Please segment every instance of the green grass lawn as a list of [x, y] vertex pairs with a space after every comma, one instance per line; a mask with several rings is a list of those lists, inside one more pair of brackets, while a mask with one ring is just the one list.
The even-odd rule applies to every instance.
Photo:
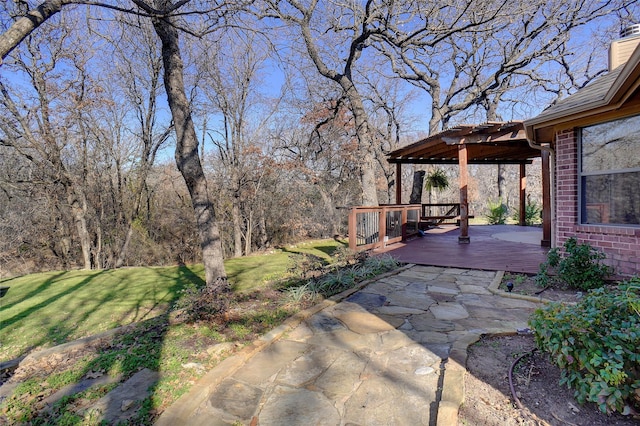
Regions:
[[[0, 362], [32, 351], [123, 325], [132, 324], [113, 336], [95, 339], [80, 349], [74, 348], [57, 357], [33, 358], [20, 364], [13, 377], [18, 384], [0, 404], [0, 424], [102, 424], [99, 416], [94, 418], [89, 407], [117, 384], [99, 384], [59, 399], [50, 407], [42, 400], [54, 395], [63, 388], [78, 384], [88, 378], [106, 376], [120, 383], [145, 367], [161, 375], [132, 418], [123, 424], [152, 425], [165, 409], [191, 388], [201, 377], [224, 359], [296, 313], [317, 302], [319, 297], [329, 296], [396, 267], [397, 263], [390, 257], [363, 257], [335, 250], [346, 245], [332, 240], [321, 240], [282, 248], [269, 253], [228, 260], [225, 264], [232, 288], [225, 311], [213, 311], [213, 316], [208, 316], [210, 304], [207, 293], [193, 292], [191, 286], [203, 284], [203, 266], [127, 268], [117, 270], [54, 272], [32, 275], [0, 281], [0, 286], [10, 286], [9, 292], [0, 301]], [[171, 309], [175, 303], [186, 308], [178, 312]], [[197, 313], [192, 322], [188, 316], [190, 310]]]
[[[167, 312], [180, 296], [180, 291], [191, 284], [202, 285], [204, 275], [202, 265], [175, 267], [144, 267], [89, 271], [62, 271], [34, 274], [0, 281], [0, 286], [10, 286], [10, 290], [0, 301], [0, 362], [22, 355], [32, 349], [48, 347], [124, 325], [149, 319]], [[344, 244], [333, 240], [320, 240], [276, 250], [271, 253], [227, 260], [225, 266], [234, 292], [249, 292], [263, 287], [266, 283], [286, 277], [291, 263], [290, 258], [295, 253], [307, 253], [327, 263], [331, 262], [330, 254]]]

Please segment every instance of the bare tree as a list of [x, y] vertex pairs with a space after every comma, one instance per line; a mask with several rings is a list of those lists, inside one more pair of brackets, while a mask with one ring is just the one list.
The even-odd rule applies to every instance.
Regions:
[[264, 130], [282, 98], [268, 99], [260, 93], [260, 85], [263, 81], [262, 69], [269, 54], [269, 46], [255, 33], [240, 32], [236, 29], [229, 29], [212, 43], [204, 42], [198, 54], [198, 80], [203, 100], [200, 106], [201, 115], [207, 117], [203, 130], [214, 145], [213, 155], [217, 160], [216, 164], [220, 165], [218, 172], [225, 175], [224, 183], [219, 189], [227, 193], [231, 203], [231, 213], [233, 233], [233, 254], [238, 257], [251, 252], [254, 214], [252, 205], [261, 183], [261, 177], [264, 171], [255, 167], [263, 153], [263, 147], [260, 142], [264, 137]]
[[[521, 90], [525, 86], [530, 90], [535, 87], [554, 86], [553, 79], [549, 77], [549, 65], [565, 59], [571, 34], [590, 23], [607, 16], [634, 2], [627, 0], [611, 0], [600, 2], [570, 1], [496, 2], [479, 2], [471, 0], [440, 9], [437, 2], [433, 2], [433, 9], [442, 11], [429, 15], [428, 25], [434, 29], [421, 32], [407, 31], [399, 25], [390, 25], [385, 44], [377, 45], [389, 59], [394, 70], [399, 76], [425, 91], [431, 97], [429, 132], [432, 134], [448, 126], [455, 116], [480, 105], [492, 117], [497, 114], [497, 108], [506, 93]], [[586, 77], [590, 78], [602, 72], [601, 68], [595, 72], [586, 70]], [[575, 82], [576, 86], [585, 83], [582, 79]], [[555, 84], [556, 90], [561, 94], [562, 88]], [[587, 60], [585, 65], [592, 66], [592, 60]], [[452, 28], [447, 31], [437, 29]]]
[[[149, 195], [147, 190], [148, 179], [159, 150], [168, 139], [172, 130], [169, 125], [160, 125], [158, 117], [159, 109], [158, 100], [161, 90], [162, 62], [153, 29], [145, 18], [120, 15], [120, 30], [116, 37], [110, 38], [109, 42], [113, 45], [113, 54], [109, 56], [109, 63], [104, 63], [103, 67], [109, 71], [113, 85], [123, 96], [115, 111], [125, 108], [133, 112], [132, 117], [124, 115], [119, 122], [114, 120], [114, 129], [120, 129], [119, 124], [125, 121], [130, 122], [132, 128], [120, 130], [111, 140], [131, 139], [134, 145], [132, 153], [127, 152], [121, 153], [114, 147], [112, 155], [117, 175], [116, 182], [117, 187], [112, 191], [117, 197], [125, 228], [121, 243], [115, 255], [113, 266], [118, 267], [124, 266], [134, 232], [134, 223], [139, 223], [145, 194]], [[127, 175], [122, 169], [130, 154], [134, 160]], [[131, 205], [125, 205], [125, 187], [131, 194]]]
[[264, 3], [265, 10], [260, 12], [262, 16], [279, 19], [291, 29], [304, 44], [305, 54], [312, 62], [320, 75], [338, 85], [348, 103], [350, 111], [354, 118], [355, 132], [358, 142], [359, 172], [362, 189], [362, 203], [366, 205], [378, 205], [378, 198], [376, 187], [376, 164], [374, 143], [368, 115], [362, 94], [358, 88], [354, 76], [356, 64], [362, 57], [363, 51], [377, 31], [375, 23], [385, 15], [385, 5], [378, 7], [372, 0], [363, 5], [356, 3], [346, 4], [328, 3], [320, 5], [318, 1], [304, 3], [292, 0], [282, 2], [268, 0]]
[[395, 182], [395, 166], [387, 162], [386, 157], [387, 153], [400, 147], [403, 140], [403, 136], [412, 129], [413, 117], [409, 107], [415, 96], [414, 92], [405, 90], [401, 80], [387, 78], [378, 71], [385, 66], [379, 63], [372, 63], [358, 71], [361, 74], [366, 95], [366, 103], [371, 113], [371, 126], [373, 133], [375, 158], [384, 177], [384, 203], [390, 203], [395, 202], [394, 186]]
[[66, 229], [70, 222], [66, 220], [66, 212], [60, 212], [57, 194], [46, 190], [44, 183], [48, 181], [30, 161], [18, 153], [11, 146], [0, 145], [0, 276], [5, 277], [16, 273], [25, 274], [35, 270], [53, 265], [64, 267], [75, 266], [71, 252], [71, 237], [73, 230]]
[[[164, 70], [164, 84], [176, 134], [176, 146], [175, 157], [178, 168], [182, 174], [190, 194], [199, 233], [205, 269], [205, 277], [207, 284], [214, 286], [219, 291], [223, 291], [227, 287], [220, 233], [203, 169], [198, 154], [198, 141], [192, 117], [190, 104], [186, 94], [183, 76], [184, 68], [180, 47], [178, 30], [173, 23], [175, 18], [168, 16], [175, 7], [169, 0], [159, 0], [158, 6], [165, 16], [153, 19], [153, 25], [162, 44], [162, 54]], [[146, 5], [142, 5], [150, 13], [156, 13], [156, 9]]]
[[8, 28], [5, 32], [0, 35], [0, 60], [4, 60], [8, 54], [12, 51], [30, 34], [37, 28], [50, 18], [60, 12], [64, 6], [70, 5], [78, 2], [74, 0], [48, 0], [30, 10], [22, 10], [24, 7], [29, 5], [25, 2], [15, 2], [19, 6], [9, 12], [16, 19]]
[[[63, 20], [58, 27], [46, 26], [39, 34], [26, 41], [23, 54], [17, 55], [10, 65], [13, 70], [24, 77], [27, 84], [21, 90], [13, 90], [0, 80], [0, 106], [3, 111], [0, 126], [3, 145], [10, 147], [30, 162], [39, 172], [39, 176], [45, 179], [42, 183], [48, 187], [48, 193], [64, 197], [65, 202], [61, 202], [62, 209], [67, 209], [75, 225], [75, 233], [81, 248], [82, 264], [85, 269], [91, 269], [95, 264], [92, 254], [92, 241], [88, 221], [90, 207], [87, 198], [89, 136], [83, 124], [82, 116], [96, 93], [92, 91], [85, 68], [86, 57], [81, 51], [65, 52], [65, 44], [70, 37], [70, 31]], [[66, 79], [58, 79], [56, 84], [51, 84], [59, 70], [56, 66], [59, 61], [66, 61], [67, 67]], [[38, 45], [49, 39], [48, 55], [42, 55]], [[29, 95], [21, 96], [25, 89]], [[33, 102], [28, 98], [32, 94]]]
[[352, 205], [360, 199], [360, 182], [357, 176], [358, 152], [352, 130], [353, 123], [347, 106], [339, 101], [328, 101], [300, 107], [306, 113], [297, 121], [284, 119], [274, 135], [276, 139], [274, 143], [279, 162], [277, 168], [288, 177], [289, 192], [300, 202], [300, 213], [306, 217], [307, 226], [315, 232], [305, 232], [310, 236], [333, 236], [342, 232], [341, 220], [344, 216], [344, 212], [336, 208]]
[[[201, 163], [198, 156], [198, 142], [192, 117], [189, 101], [186, 95], [183, 75], [184, 69], [179, 40], [179, 30], [188, 31], [189, 26], [177, 17], [186, 15], [180, 9], [191, 2], [181, 1], [159, 0], [153, 3], [140, 0], [132, 0], [134, 6], [128, 9], [117, 4], [99, 3], [100, 6], [115, 10], [151, 17], [156, 34], [160, 40], [164, 71], [164, 84], [176, 134], [176, 163], [183, 176], [190, 194], [200, 237], [207, 284], [213, 285], [218, 281], [220, 290], [226, 286], [226, 275], [223, 262], [219, 231]], [[47, 0], [34, 9], [24, 12], [13, 21], [6, 31], [0, 35], [0, 57], [3, 59], [37, 28], [69, 4], [94, 4], [90, 2], [58, 0]], [[205, 31], [218, 25], [229, 9], [227, 3], [217, 4], [213, 3], [196, 12], [200, 15], [205, 15]], [[79, 211], [83, 207], [81, 199], [75, 203], [74, 211]]]
[[[582, 61], [583, 76], [578, 77], [576, 58], [568, 65], [571, 36], [588, 24], [605, 17], [635, 2], [624, 0], [612, 0], [601, 2], [561, 1], [505, 2], [499, 0], [491, 2], [469, 0], [461, 2], [429, 2], [430, 9], [409, 8], [400, 20], [388, 20], [383, 37], [377, 38], [375, 45], [388, 59], [394, 72], [402, 79], [425, 91], [430, 99], [429, 135], [467, 119], [496, 120], [509, 104], [521, 110], [524, 98], [532, 99], [536, 92], [553, 92], [555, 99], [585, 84], [606, 69], [594, 63], [594, 53], [603, 48], [596, 46]], [[504, 169], [498, 165], [498, 191], [500, 197], [504, 192]], [[422, 188], [421, 177], [418, 172], [414, 177], [414, 188]], [[424, 18], [426, 23], [422, 27], [410, 21]], [[550, 102], [546, 99], [535, 104], [535, 109]], [[554, 69], [555, 76], [549, 72]]]

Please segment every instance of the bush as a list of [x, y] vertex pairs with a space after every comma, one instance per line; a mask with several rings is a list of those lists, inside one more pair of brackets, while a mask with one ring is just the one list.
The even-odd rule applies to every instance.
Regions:
[[[542, 219], [542, 208], [539, 204], [534, 201], [527, 201], [525, 208], [525, 225], [530, 226], [535, 225], [541, 223]], [[513, 215], [512, 219], [517, 222], [519, 222], [520, 218], [518, 209], [516, 210]]]
[[211, 321], [216, 319], [217, 315], [226, 311], [229, 304], [229, 298], [230, 286], [226, 279], [219, 278], [212, 283], [202, 285], [202, 286], [191, 285], [181, 291], [182, 295], [176, 304], [175, 309], [179, 310], [187, 323], [193, 323], [201, 321]]
[[498, 224], [505, 224], [509, 211], [508, 206], [501, 201], [503, 200], [499, 200], [496, 202], [489, 202], [488, 204], [489, 212], [487, 216], [488, 222], [493, 225]]
[[640, 303], [640, 278], [635, 278], [612, 290], [603, 288], [592, 290], [576, 306], [564, 306], [558, 303], [552, 303], [535, 311], [530, 321], [538, 347], [551, 355], [552, 361], [562, 369], [561, 384], [565, 384], [574, 390], [575, 397], [581, 403], [588, 401], [596, 403], [602, 412], [608, 413], [616, 411], [626, 415], [640, 412], [640, 317], [637, 308]]
[[601, 262], [606, 258], [605, 254], [595, 249], [586, 243], [578, 244], [576, 239], [572, 237], [564, 242], [564, 255], [555, 247], [548, 252], [547, 261], [540, 266], [540, 271], [536, 279], [537, 283], [545, 284], [549, 282], [549, 269], [552, 268], [556, 270], [558, 279], [565, 283], [571, 288], [583, 290], [589, 290], [603, 286], [607, 277], [613, 272], [611, 268]]
[[313, 277], [319, 274], [325, 268], [326, 261], [318, 256], [307, 253], [293, 253], [290, 257], [290, 261], [291, 265], [288, 270], [292, 277], [295, 277], [301, 280], [305, 280]]

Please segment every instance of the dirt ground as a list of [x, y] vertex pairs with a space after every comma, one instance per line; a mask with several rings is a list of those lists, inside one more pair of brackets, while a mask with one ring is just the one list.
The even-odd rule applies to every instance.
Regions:
[[[623, 426], [640, 425], [640, 420], [618, 415], [611, 416], [601, 413], [595, 404], [580, 405], [573, 396], [573, 390], [559, 384], [560, 369], [552, 364], [547, 354], [537, 351], [531, 352], [536, 346], [532, 335], [515, 335], [496, 337], [484, 337], [477, 343], [470, 347], [467, 363], [468, 374], [465, 379], [465, 400], [459, 412], [458, 426], [471, 426], [556, 425], [560, 426], [569, 425], [591, 426], [618, 425]], [[514, 280], [513, 277], [504, 277], [503, 286], [510, 280], [514, 283], [513, 293], [533, 295], [540, 290], [531, 278]], [[538, 295], [550, 300], [577, 301], [581, 295], [575, 291], [549, 288]], [[509, 370], [514, 361], [523, 354], [527, 354], [515, 366], [512, 381], [516, 396], [523, 407], [519, 409], [512, 394], [509, 378]]]
[[521, 359], [514, 369], [513, 382], [516, 395], [524, 408], [518, 409], [511, 394], [508, 375], [510, 367], [515, 359], [535, 348], [533, 336], [486, 337], [470, 347], [467, 365], [468, 373], [465, 379], [465, 400], [459, 412], [458, 426], [480, 425], [485, 426], [536, 425], [570, 425], [591, 426], [618, 425], [623, 426], [640, 425], [640, 420], [618, 415], [609, 416], [600, 412], [595, 404], [580, 405], [573, 396], [573, 390], [559, 385], [560, 370], [551, 363], [547, 355], [538, 351]]
[[552, 286], [545, 288], [541, 288], [535, 281], [533, 276], [518, 274], [511, 275], [507, 273], [503, 278], [500, 289], [504, 291], [508, 291], [507, 284], [510, 281], [513, 285], [512, 293], [538, 297], [552, 301], [577, 302], [583, 293], [577, 290], [571, 290], [567, 288], [562, 288], [556, 283]]

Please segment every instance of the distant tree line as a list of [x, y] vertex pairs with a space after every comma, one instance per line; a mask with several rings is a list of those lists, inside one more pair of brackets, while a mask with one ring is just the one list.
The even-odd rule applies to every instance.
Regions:
[[[549, 103], [583, 86], [606, 69], [606, 44], [638, 14], [638, 4], [632, 0], [507, 2], [482, 0], [419, 2], [368, 1], [355, 3], [279, 1], [63, 0], [21, 1], [0, 3], [0, 276], [57, 268], [113, 268], [121, 266], [204, 262], [208, 284], [225, 278], [223, 258], [245, 255], [307, 238], [329, 237], [345, 233], [346, 206], [394, 202], [395, 170], [386, 163], [386, 152], [457, 123], [528, 118]], [[500, 186], [514, 170], [477, 168], [470, 178], [471, 205], [481, 211], [489, 200], [499, 198], [515, 203], [512, 187]], [[455, 202], [454, 185], [436, 198]], [[416, 128], [418, 115], [427, 116], [428, 128]], [[535, 171], [529, 183], [536, 193]], [[405, 170], [409, 182], [414, 170]]]

